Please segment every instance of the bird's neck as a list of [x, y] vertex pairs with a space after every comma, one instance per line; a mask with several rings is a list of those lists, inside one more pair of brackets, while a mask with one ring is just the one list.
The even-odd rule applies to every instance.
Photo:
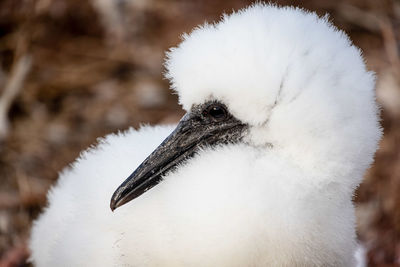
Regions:
[[310, 177], [319, 177], [319, 182], [330, 183], [334, 181], [349, 187], [349, 192], [359, 184], [365, 171], [368, 167], [371, 160], [367, 157], [359, 157], [363, 149], [357, 146], [358, 142], [351, 142], [344, 131], [339, 129], [335, 133], [328, 131], [313, 131], [309, 128], [305, 127], [300, 130], [293, 128], [288, 124], [283, 124], [282, 127], [253, 127], [250, 132], [250, 139], [249, 143], [255, 147], [261, 147], [265, 153], [273, 153], [283, 159], [289, 164], [295, 166], [309, 174]]

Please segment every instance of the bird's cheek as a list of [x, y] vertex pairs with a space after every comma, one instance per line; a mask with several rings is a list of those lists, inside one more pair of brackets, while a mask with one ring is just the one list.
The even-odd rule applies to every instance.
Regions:
[[265, 126], [254, 126], [249, 128], [246, 135], [244, 137], [244, 142], [248, 143], [255, 146], [272, 146], [272, 142], [273, 143], [268, 130], [268, 127], [264, 125]]

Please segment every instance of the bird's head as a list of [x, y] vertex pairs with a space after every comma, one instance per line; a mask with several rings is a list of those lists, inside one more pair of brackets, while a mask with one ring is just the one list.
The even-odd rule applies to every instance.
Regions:
[[187, 112], [175, 129], [160, 145], [128, 178], [115, 192], [111, 201], [112, 210], [139, 196], [160, 182], [163, 175], [205, 147], [242, 143], [259, 149], [274, 150], [284, 157], [291, 158], [305, 168], [316, 170], [334, 168], [344, 161], [354, 163], [364, 169], [371, 163], [380, 135], [374, 93], [374, 75], [367, 71], [359, 50], [353, 45], [345, 34], [337, 29], [324, 17], [295, 8], [283, 8], [269, 5], [257, 4], [238, 12], [224, 16], [219, 23], [200, 26], [188, 35], [184, 35], [182, 43], [167, 54], [166, 76], [179, 96], [180, 103]]

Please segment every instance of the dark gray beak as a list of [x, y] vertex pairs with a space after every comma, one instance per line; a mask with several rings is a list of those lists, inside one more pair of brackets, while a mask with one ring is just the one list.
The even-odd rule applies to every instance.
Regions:
[[110, 205], [111, 211], [138, 197], [159, 183], [167, 172], [174, 169], [176, 166], [194, 155], [201, 147], [210, 146], [226, 143], [233, 143], [240, 140], [247, 125], [242, 123], [227, 112], [225, 106], [214, 103], [205, 107], [201, 106], [193, 109], [183, 117], [175, 129], [144, 161], [115, 191], [111, 199]]

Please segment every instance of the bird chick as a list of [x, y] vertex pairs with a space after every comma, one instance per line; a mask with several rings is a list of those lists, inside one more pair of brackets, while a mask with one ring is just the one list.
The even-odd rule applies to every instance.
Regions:
[[343, 32], [334, 27], [327, 19], [301, 9], [263, 4], [256, 4], [230, 15], [224, 15], [219, 23], [202, 25], [183, 37], [182, 43], [168, 52], [166, 61], [167, 77], [178, 94], [180, 103], [187, 113], [176, 126], [145, 127], [105, 137], [96, 148], [89, 149], [70, 167], [62, 172], [57, 183], [48, 194], [49, 205], [34, 225], [30, 244], [33, 262], [38, 266], [303, 266], [355, 266], [356, 237], [354, 209], [352, 199], [355, 190], [373, 159], [381, 133], [374, 90], [374, 74], [367, 70], [360, 52]]

